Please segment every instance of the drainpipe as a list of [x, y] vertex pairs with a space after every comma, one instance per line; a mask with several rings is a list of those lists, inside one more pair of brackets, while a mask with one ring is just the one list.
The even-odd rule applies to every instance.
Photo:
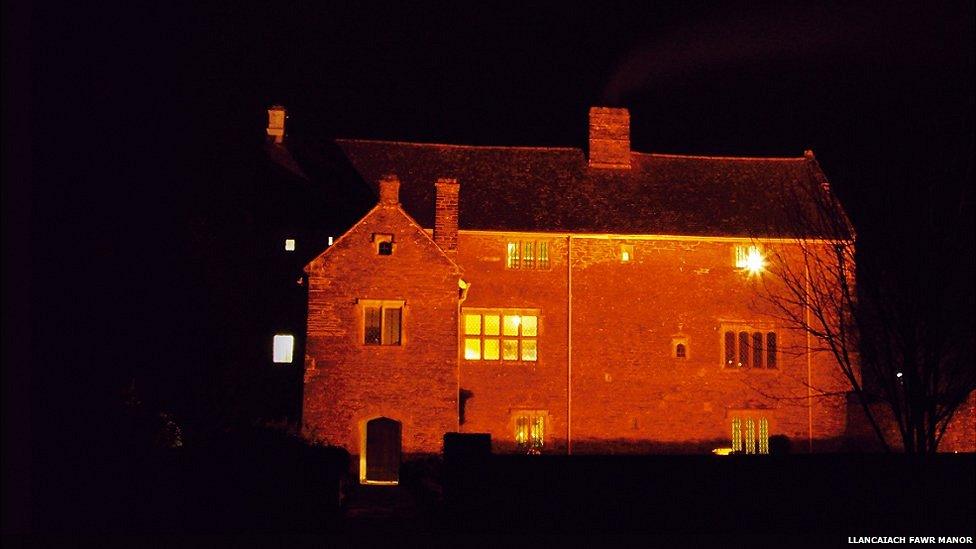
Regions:
[[566, 423], [567, 455], [572, 455], [571, 423], [572, 393], [572, 286], [572, 235], [567, 235], [567, 326], [567, 418]]
[[810, 319], [810, 300], [811, 282], [810, 278], [809, 265], [805, 265], [806, 299], [805, 307], [806, 341], [807, 377], [808, 409], [808, 452], [812, 454], [813, 449], [812, 436], [813, 419], [812, 416], [813, 400], [812, 389], [812, 361], [811, 346]]
[[462, 356], [463, 342], [463, 338], [460, 327], [463, 325], [463, 318], [461, 314], [462, 304], [466, 300], [471, 284], [460, 278], [458, 279], [459, 293], [459, 297], [456, 310], [456, 323], [457, 328], [456, 343], [457, 354], [456, 361], [456, 377], [457, 381], [456, 388], [456, 395], [458, 400], [457, 419], [457, 432], [461, 433], [460, 414], [461, 369], [463, 362]]

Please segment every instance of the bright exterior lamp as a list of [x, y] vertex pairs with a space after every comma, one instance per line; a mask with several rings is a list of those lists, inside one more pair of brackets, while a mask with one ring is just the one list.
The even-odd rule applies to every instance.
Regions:
[[759, 274], [764, 270], [766, 263], [765, 259], [757, 246], [742, 246], [736, 248], [736, 267], [745, 270], [750, 276]]

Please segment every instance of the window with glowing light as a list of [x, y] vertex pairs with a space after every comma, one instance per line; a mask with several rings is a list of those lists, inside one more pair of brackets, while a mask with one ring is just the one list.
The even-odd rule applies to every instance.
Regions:
[[294, 339], [294, 335], [278, 334], [273, 337], [273, 363], [293, 363]]
[[619, 253], [620, 263], [626, 263], [631, 262], [634, 258], [634, 246], [631, 244], [621, 244]]
[[285, 251], [295, 251], [296, 247], [296, 244], [295, 239], [292, 239], [288, 238], [290, 239], [285, 239], [284, 243], [284, 247]]
[[769, 329], [763, 330], [746, 326], [723, 326], [723, 366], [727, 369], [742, 369], [746, 368], [759, 369], [777, 369], [777, 333]]
[[534, 362], [538, 360], [538, 311], [516, 311], [497, 309], [465, 309], [462, 314], [464, 355], [466, 361]]
[[522, 264], [523, 268], [530, 269], [535, 268], [535, 242], [529, 241], [522, 243]]
[[389, 345], [396, 346], [401, 345], [402, 327], [402, 301], [373, 300], [360, 300], [359, 302], [362, 307], [364, 320], [363, 341], [364, 345]]
[[509, 269], [546, 269], [550, 268], [549, 247], [547, 241], [509, 241], [506, 246], [506, 267]]
[[750, 415], [737, 415], [732, 416], [731, 423], [731, 440], [733, 453], [748, 454], [769, 454], [769, 423], [766, 417]]
[[537, 454], [541, 453], [545, 443], [546, 418], [547, 412], [543, 411], [534, 411], [520, 410], [513, 413], [514, 433], [516, 448], [521, 452], [532, 454]]

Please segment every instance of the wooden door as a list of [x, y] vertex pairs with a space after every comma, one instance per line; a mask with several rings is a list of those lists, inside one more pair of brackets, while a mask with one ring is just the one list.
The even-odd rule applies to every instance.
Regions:
[[366, 422], [366, 473], [365, 477], [367, 482], [397, 482], [400, 463], [401, 445], [401, 424], [389, 418], [381, 417]]

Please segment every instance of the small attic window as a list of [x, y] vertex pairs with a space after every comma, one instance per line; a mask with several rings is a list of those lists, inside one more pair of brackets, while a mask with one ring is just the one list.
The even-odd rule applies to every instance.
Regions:
[[284, 243], [284, 247], [285, 251], [295, 251], [296, 247], [295, 239], [287, 238], [289, 239], [285, 239]]
[[377, 254], [380, 255], [389, 256], [393, 254], [394, 247], [391, 234], [380, 234], [378, 233], [373, 235], [373, 240], [376, 245]]
[[678, 359], [688, 359], [688, 338], [682, 336], [672, 337], [672, 357]]
[[627, 263], [632, 261], [634, 257], [634, 246], [631, 244], [621, 244], [620, 247], [619, 255], [621, 263]]

